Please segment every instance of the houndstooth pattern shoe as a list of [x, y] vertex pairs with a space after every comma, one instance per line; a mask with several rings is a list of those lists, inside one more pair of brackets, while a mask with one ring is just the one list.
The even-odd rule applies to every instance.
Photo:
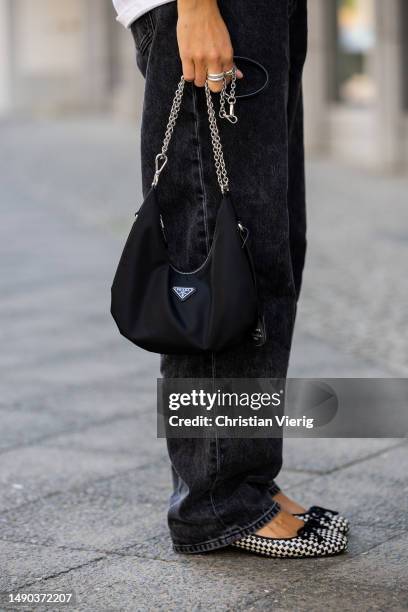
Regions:
[[297, 536], [285, 539], [280, 539], [270, 538], [254, 534], [249, 535], [234, 542], [232, 546], [243, 549], [249, 552], [272, 558], [291, 558], [324, 557], [339, 554], [347, 550], [347, 538], [342, 534], [335, 530], [321, 530], [311, 522], [298, 530]]
[[343, 534], [347, 534], [349, 530], [349, 523], [348, 519], [342, 516], [336, 511], [323, 508], [319, 506], [312, 506], [304, 513], [298, 513], [294, 515], [302, 520], [306, 523], [312, 520], [314, 523], [319, 525], [323, 530], [336, 530]]

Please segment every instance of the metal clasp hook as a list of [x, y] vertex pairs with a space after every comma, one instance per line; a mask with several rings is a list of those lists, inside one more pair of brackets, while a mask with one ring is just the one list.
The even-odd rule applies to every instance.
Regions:
[[237, 123], [238, 119], [234, 112], [234, 105], [235, 104], [231, 103], [229, 105], [229, 114], [226, 114], [225, 112], [225, 117], [229, 122], [233, 124]]
[[242, 224], [239, 220], [237, 224], [238, 225], [238, 229], [242, 240], [242, 248], [244, 248], [249, 236], [249, 229], [242, 225]]
[[156, 186], [158, 184], [158, 180], [161, 172], [167, 163], [168, 159], [166, 155], [162, 153], [160, 153], [156, 155], [155, 160], [155, 172], [152, 184], [152, 186]]

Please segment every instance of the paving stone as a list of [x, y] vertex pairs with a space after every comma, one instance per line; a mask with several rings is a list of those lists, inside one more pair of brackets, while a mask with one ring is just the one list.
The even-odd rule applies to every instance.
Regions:
[[329, 438], [295, 438], [285, 438], [284, 443], [284, 464], [287, 468], [321, 473], [328, 472], [345, 467], [350, 464], [357, 462], [400, 444], [402, 439], [375, 439], [341, 438], [337, 439]]
[[[77, 363], [71, 356], [71, 364], [61, 363], [54, 366], [53, 377], [48, 380], [46, 373], [49, 367], [38, 368], [38, 376], [25, 379], [21, 374], [17, 377], [9, 375], [0, 376], [0, 386], [2, 390], [0, 405], [7, 407], [17, 404], [23, 404], [29, 406], [34, 403], [40, 398], [45, 398], [51, 395], [62, 394], [81, 388], [87, 393], [87, 388], [105, 388], [108, 384], [120, 394], [120, 387], [126, 378], [140, 378], [140, 396], [146, 388], [155, 390], [157, 372], [155, 367], [146, 369], [138, 367], [137, 362], [129, 363], [124, 362], [123, 368], [116, 364], [115, 368], [109, 367], [113, 360], [113, 355], [93, 355], [89, 360], [82, 357], [82, 373], [79, 360]], [[154, 404], [156, 403], [155, 396], [150, 396]]]
[[374, 360], [395, 375], [406, 375], [408, 368], [408, 347], [404, 331], [407, 327], [408, 284], [399, 280], [406, 277], [406, 233], [402, 229], [408, 226], [408, 210], [406, 205], [407, 179], [372, 175], [325, 161], [308, 165], [308, 255], [298, 319], [298, 328], [324, 341], [329, 339], [331, 345], [369, 361]]
[[[41, 498], [32, 503], [5, 513], [0, 520], [0, 538], [26, 540], [34, 543], [100, 550], [116, 550], [139, 542], [143, 542], [159, 533], [164, 533], [166, 522], [167, 500], [170, 493], [170, 471], [165, 462], [154, 464], [152, 461], [149, 465], [136, 467], [121, 475], [103, 479], [45, 498]], [[145, 455], [141, 452], [138, 460]]]
[[106, 477], [145, 464], [153, 459], [155, 450], [150, 441], [143, 443], [145, 436], [139, 436], [139, 452], [132, 455], [119, 453], [92, 452], [84, 450], [65, 448], [49, 448], [45, 446], [29, 446], [25, 448], [13, 450], [2, 454], [1, 459], [0, 484], [0, 506], [3, 511], [51, 494], [59, 491], [63, 491], [96, 479]]
[[[31, 326], [30, 332], [25, 333], [17, 328], [9, 330], [8, 339], [3, 336], [0, 340], [5, 350], [2, 354], [0, 363], [3, 374], [13, 371], [16, 367], [25, 368], [43, 363], [50, 359], [60, 359], [75, 353], [79, 354], [103, 351], [105, 347], [116, 343], [116, 338], [105, 321], [94, 321], [91, 326], [87, 319], [69, 321], [65, 320], [63, 326], [61, 320], [52, 322], [46, 320], [47, 329], [35, 329]], [[82, 330], [86, 326], [87, 334]]]
[[376, 524], [374, 530], [371, 525], [367, 525], [353, 524], [351, 530], [348, 535], [348, 551], [347, 558], [356, 557], [367, 554], [370, 550], [393, 540], [394, 538], [406, 536], [406, 531], [404, 526], [392, 525], [387, 525], [384, 520], [381, 524]]
[[55, 433], [59, 433], [72, 429], [81, 429], [91, 424], [111, 422], [115, 419], [140, 415], [155, 419], [156, 411], [156, 401], [155, 397], [156, 379], [153, 372], [146, 373], [143, 369], [137, 369], [138, 375], [132, 373], [110, 381], [67, 387], [62, 390], [46, 390], [45, 396], [41, 392], [27, 400], [23, 397], [14, 398], [14, 402], [6, 402], [5, 407], [0, 407], [0, 413], [4, 427], [2, 431], [2, 442], [5, 447], [19, 443], [25, 444]]
[[56, 389], [60, 386], [67, 385], [74, 382], [78, 384], [88, 382], [97, 382], [101, 380], [112, 379], [125, 373], [135, 372], [135, 361], [130, 361], [127, 355], [115, 345], [105, 347], [96, 354], [93, 352], [87, 355], [70, 355], [60, 360], [55, 360], [39, 365], [16, 369], [7, 376], [7, 383], [13, 385], [18, 385], [27, 382], [41, 383], [45, 389]]
[[304, 470], [301, 471], [291, 470], [288, 466], [284, 465], [279, 475], [277, 482], [282, 490], [286, 490], [290, 488], [304, 483], [307, 484], [311, 480], [319, 476], [315, 473]]
[[318, 610], [323, 609], [333, 611], [341, 610], [346, 612], [358, 610], [363, 612], [374, 611], [405, 611], [408, 606], [408, 567], [406, 561], [406, 550], [408, 542], [408, 534], [399, 535], [353, 558], [343, 557], [344, 561], [326, 568], [316, 580], [295, 582], [282, 592], [278, 590], [257, 602], [248, 608], [239, 607], [239, 609], [260, 610], [272, 608], [282, 610]]
[[[2, 434], [0, 440], [0, 458], [2, 452], [18, 451], [21, 447], [38, 445], [59, 448], [66, 448], [124, 453], [131, 455], [137, 454], [140, 447], [140, 439], [142, 434], [146, 443], [157, 449], [163, 446], [163, 442], [156, 438], [155, 406], [149, 405], [151, 397], [139, 395], [130, 406], [123, 406], [122, 415], [115, 405], [116, 413], [113, 408], [111, 413], [106, 415], [101, 411], [94, 414], [64, 413], [58, 414], [47, 410], [0, 409], [0, 416], [2, 423]], [[106, 411], [110, 408], [107, 404]]]
[[[408, 605], [408, 565], [406, 562], [406, 552], [408, 545], [408, 532], [398, 534], [379, 545], [374, 547], [366, 552], [351, 559], [342, 569], [341, 574], [341, 578], [354, 584], [368, 587], [371, 585], [388, 589], [405, 589], [406, 601]], [[338, 568], [328, 568], [326, 575], [329, 578], [339, 578]]]
[[0, 375], [0, 383], [1, 393], [0, 404], [7, 407], [18, 401], [25, 401], [29, 402], [32, 398], [44, 393], [45, 391], [43, 382], [37, 381], [24, 381], [24, 384], [14, 384], [16, 383], [9, 384], [8, 378]]
[[[85, 610], [102, 608], [107, 605], [113, 610], [161, 610], [165, 611], [172, 610], [188, 611], [209, 609], [222, 611], [239, 609], [241, 603], [245, 601], [245, 609], [249, 609], [250, 602], [258, 599], [261, 595], [286, 588], [292, 572], [302, 571], [302, 581], [311, 580], [312, 574], [323, 565], [313, 561], [307, 566], [300, 561], [296, 566], [284, 561], [264, 560], [244, 553], [222, 552], [216, 554], [183, 556], [183, 561], [170, 561], [148, 560], [135, 557], [110, 558], [73, 571], [63, 577], [47, 579], [46, 583], [49, 589], [75, 589], [79, 602], [78, 610]], [[43, 588], [44, 583], [40, 582], [32, 587]], [[329, 559], [328, 565], [334, 561]]]
[[104, 556], [100, 553], [94, 553], [86, 551], [78, 551], [55, 547], [34, 545], [25, 543], [4, 541], [0, 540], [0, 556], [1, 560], [0, 591], [13, 590], [27, 583], [37, 581], [45, 577], [67, 571], [95, 559], [99, 559]]
[[152, 456], [157, 459], [167, 456], [164, 440], [156, 438], [156, 419], [153, 411], [147, 411], [135, 418], [128, 418], [118, 419], [110, 423], [91, 426], [82, 431], [58, 435], [48, 439], [42, 444], [48, 447], [97, 451], [105, 453], [125, 453], [129, 455], [147, 459]]
[[290, 366], [288, 376], [294, 378], [363, 378], [388, 377], [392, 374], [387, 368], [367, 359], [363, 360], [357, 358], [345, 347], [340, 348], [328, 343], [326, 337], [324, 341], [315, 335], [300, 332], [295, 333], [293, 342]]
[[[16, 286], [15, 291], [5, 294], [0, 305], [0, 314], [3, 320], [8, 322], [8, 326], [1, 329], [0, 336], [2, 340], [11, 336], [14, 331], [20, 331], [25, 335], [45, 330], [63, 319], [65, 323], [70, 324], [76, 321], [87, 322], [91, 331], [110, 319], [110, 314], [108, 309], [110, 296], [105, 277], [95, 270], [95, 278], [91, 277], [91, 269], [87, 278], [72, 276], [68, 278], [62, 278], [56, 283], [52, 282], [45, 276], [42, 283], [34, 287]], [[104, 331], [113, 332], [114, 328], [104, 326]], [[18, 337], [18, 341], [23, 341], [24, 337]], [[52, 342], [53, 337], [46, 338]], [[59, 327], [60, 332], [65, 331]]]
[[156, 438], [156, 408], [153, 404], [152, 397], [154, 390], [150, 393], [137, 394], [132, 401], [127, 391], [127, 402], [124, 407], [105, 403], [105, 411], [92, 411], [93, 403], [89, 405], [89, 413], [51, 408], [44, 402], [39, 401], [35, 408], [28, 409], [16, 407], [12, 409], [0, 409], [0, 414], [2, 425], [2, 433], [0, 441], [0, 451], [32, 444], [38, 442], [42, 445], [72, 449], [78, 448], [87, 451], [93, 450], [98, 451], [136, 454], [144, 444], [149, 444], [160, 453], [159, 448], [164, 447], [164, 441]]
[[353, 612], [357, 611], [362, 612], [405, 612], [407, 608], [408, 592], [399, 586], [391, 588], [377, 587], [375, 583], [368, 586], [363, 586], [352, 581], [342, 579], [341, 575], [336, 576], [335, 580], [320, 575], [318, 580], [311, 579], [307, 582], [302, 580], [281, 589], [272, 589], [272, 594], [260, 599], [254, 603], [249, 602], [248, 606], [244, 600], [236, 610], [255, 611], [268, 610], [310, 612], [322, 611], [333, 612]]
[[73, 421], [69, 417], [69, 415], [59, 414], [51, 414], [45, 412], [0, 408], [1, 427], [0, 450], [2, 450], [34, 442], [47, 436], [64, 431], [74, 425]]
[[[58, 308], [60, 313], [70, 317], [70, 315], [83, 315], [98, 309], [95, 297], [106, 297], [106, 283], [104, 279], [96, 277], [90, 283], [90, 278], [65, 280], [55, 284], [48, 282], [28, 290], [23, 287], [18, 287], [16, 292], [2, 296], [0, 304], [0, 314], [2, 318], [12, 322], [17, 316], [20, 322], [25, 321], [27, 331], [31, 330], [34, 323], [35, 326], [38, 320], [43, 322], [54, 308]], [[30, 313], [35, 315], [34, 321], [29, 318]], [[5, 334], [8, 330], [2, 329], [0, 334]], [[44, 306], [44, 301], [47, 305], [47, 310]]]

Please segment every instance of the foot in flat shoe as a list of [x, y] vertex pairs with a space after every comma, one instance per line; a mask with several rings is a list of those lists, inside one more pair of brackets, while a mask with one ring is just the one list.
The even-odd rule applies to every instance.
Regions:
[[289, 513], [294, 515], [306, 512], [306, 508], [301, 505], [286, 495], [281, 491], [273, 496], [273, 500], [280, 504], [281, 509]]
[[348, 533], [349, 529], [349, 521], [343, 516], [336, 511], [320, 507], [321, 506], [312, 506], [308, 510], [286, 495], [280, 490], [273, 498], [280, 506], [282, 510], [292, 514], [296, 517], [306, 522], [311, 519], [320, 524], [320, 527], [324, 529], [336, 529], [343, 533]]
[[257, 532], [236, 541], [231, 545], [249, 552], [267, 557], [278, 558], [296, 558], [319, 557], [329, 556], [339, 554], [347, 550], [347, 540], [346, 536], [335, 530], [325, 530], [317, 529], [312, 520], [301, 528], [294, 537], [286, 538], [275, 538], [262, 536]]
[[283, 538], [290, 538], [296, 536], [298, 532], [305, 524], [303, 520], [285, 511], [281, 510], [272, 520], [259, 530], [255, 534], [265, 537], [285, 539]]

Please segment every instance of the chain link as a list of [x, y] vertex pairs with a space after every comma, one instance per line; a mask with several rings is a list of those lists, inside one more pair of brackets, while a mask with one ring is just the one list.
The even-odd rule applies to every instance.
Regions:
[[[222, 193], [229, 191], [229, 183], [223, 153], [211, 92], [206, 81], [205, 89], [210, 129], [216, 172], [219, 185]], [[166, 155], [176, 123], [180, 109], [182, 100], [185, 82], [184, 77], [181, 77], [173, 101], [169, 116], [161, 151], [155, 158], [155, 171], [152, 186], [156, 186], [161, 172], [166, 164], [168, 159]], [[223, 93], [224, 92], [226, 81], [224, 80]]]

